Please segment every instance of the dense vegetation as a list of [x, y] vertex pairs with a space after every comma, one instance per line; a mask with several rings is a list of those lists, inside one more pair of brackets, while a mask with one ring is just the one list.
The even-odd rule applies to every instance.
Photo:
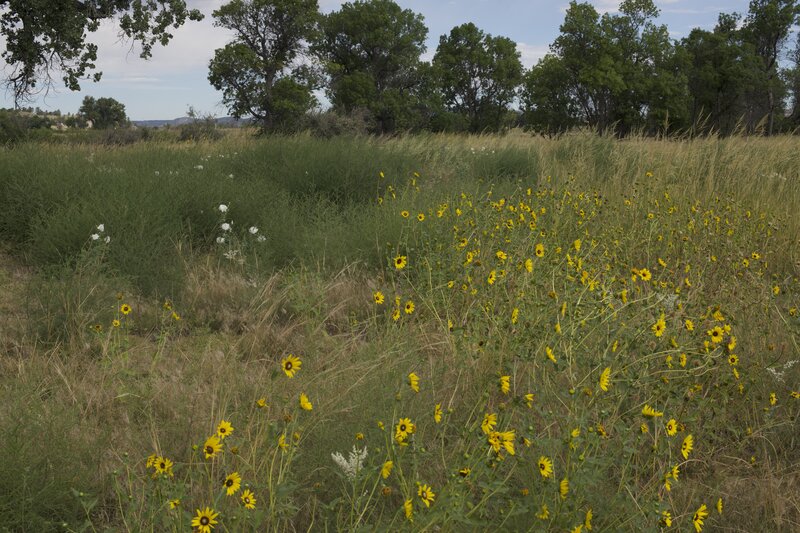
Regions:
[[795, 137], [659, 141], [570, 134], [557, 141], [525, 136], [354, 138], [273, 137], [257, 139], [232, 135], [216, 143], [148, 143], [116, 148], [27, 144], [0, 153], [0, 347], [0, 529], [15, 531], [137, 530], [184, 531], [205, 519], [212, 531], [331, 530], [685, 531], [690, 530], [793, 531], [800, 522], [798, 428], [800, 408], [798, 234], [800, 147]]

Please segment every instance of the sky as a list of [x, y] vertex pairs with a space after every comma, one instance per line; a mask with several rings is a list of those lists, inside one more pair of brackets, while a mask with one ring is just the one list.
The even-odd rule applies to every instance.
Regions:
[[[152, 59], [140, 60], [138, 49], [129, 42], [120, 41], [117, 28], [112, 21], [107, 21], [88, 39], [99, 46], [97, 66], [103, 74], [101, 82], [83, 81], [79, 92], [71, 92], [62, 85], [24, 105], [37, 106], [47, 111], [59, 109], [64, 113], [76, 113], [85, 96], [114, 98], [125, 105], [128, 116], [133, 120], [171, 119], [184, 116], [190, 105], [201, 114], [224, 116], [228, 114], [221, 102], [223, 96], [207, 82], [208, 65], [216, 50], [231, 40], [231, 34], [221, 28], [214, 27], [211, 13], [227, 0], [187, 0], [189, 7], [198, 9], [206, 16], [202, 22], [189, 22], [173, 32], [174, 38], [167, 47], [154, 47]], [[568, 0], [394, 0], [401, 6], [423, 15], [429, 30], [426, 52], [422, 59], [431, 60], [440, 37], [462, 23], [473, 22], [486, 33], [508, 37], [516, 42], [525, 68], [533, 66], [548, 50], [549, 45], [557, 36], [568, 4]], [[720, 12], [747, 12], [748, 0], [655, 0], [661, 11], [658, 23], [667, 25], [673, 39], [683, 38], [695, 27], [712, 29]], [[590, 0], [600, 12], [616, 12], [619, 0]], [[344, 2], [338, 0], [319, 0], [320, 10], [325, 13], [335, 10]], [[0, 107], [13, 107], [13, 98], [0, 88]], [[0, 73], [9, 67], [0, 58]], [[0, 35], [0, 52], [5, 51], [5, 42]]]

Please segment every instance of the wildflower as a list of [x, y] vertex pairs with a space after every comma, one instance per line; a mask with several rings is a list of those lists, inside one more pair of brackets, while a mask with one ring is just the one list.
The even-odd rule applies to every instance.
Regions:
[[495, 255], [496, 255], [497, 259], [501, 261], [502, 262], [506, 261], [508, 257], [506, 253], [504, 251], [500, 250], [498, 250]]
[[243, 491], [243, 492], [240, 498], [242, 503], [246, 509], [255, 509], [255, 505], [257, 501], [254, 495], [251, 490], [247, 489]]
[[544, 248], [543, 244], [540, 243], [535, 246], [534, 254], [535, 252], [536, 257], [540, 258], [544, 256], [545, 252], [545, 248]]
[[674, 436], [676, 433], [677, 435], [678, 425], [675, 419], [674, 418], [669, 420], [666, 424], [666, 431], [669, 436]]
[[584, 525], [587, 531], [591, 531], [592, 530], [592, 526], [591, 522], [593, 517], [593, 514], [592, 509], [588, 509], [586, 513], [584, 523]]
[[408, 521], [413, 522], [413, 503], [411, 499], [407, 499], [404, 503], [403, 507], [405, 516]]
[[404, 210], [400, 213], [403, 218], [408, 218], [410, 215], [409, 211], [405, 210]]
[[352, 449], [349, 453], [347, 459], [339, 452], [332, 453], [331, 456], [335, 463], [341, 468], [348, 479], [352, 481], [363, 467], [363, 463], [368, 454], [367, 448], [359, 449], [354, 445]]
[[681, 367], [685, 367], [687, 363], [687, 354], [685, 353], [681, 353], [679, 357], [679, 363]]
[[297, 357], [291, 354], [290, 353], [287, 357], [282, 360], [281, 365], [283, 370], [286, 375], [290, 378], [294, 377], [297, 371], [299, 371], [302, 365], [302, 361]]
[[532, 259], [528, 258], [525, 261], [524, 265], [525, 269], [528, 273], [531, 273], [533, 269], [533, 263]]
[[203, 447], [204, 454], [206, 459], [213, 459], [216, 455], [222, 451], [221, 441], [215, 434], [206, 440]]
[[536, 516], [540, 519], [542, 520], [546, 520], [549, 518], [550, 514], [548, 506], [545, 504], [543, 504], [540, 511]]
[[435, 494], [428, 485], [424, 484], [418, 487], [418, 495], [427, 508], [432, 504], [435, 498]]
[[493, 285], [495, 283], [497, 276], [496, 270], [492, 270], [489, 274], [487, 278], [487, 282], [489, 285]]
[[554, 354], [552, 349], [548, 346], [546, 348], [546, 354], [548, 359], [554, 363], [557, 363], [557, 361]]
[[380, 305], [384, 304], [385, 298], [384, 294], [380, 291], [377, 291], [373, 293], [373, 297], [375, 304]]
[[266, 407], [267, 406], [267, 402], [265, 397], [260, 397], [256, 402], [257, 407], [262, 409]]
[[672, 517], [670, 512], [666, 510], [661, 512], [661, 517], [659, 521], [659, 522], [662, 527], [671, 527], [672, 525]]
[[300, 407], [304, 410], [311, 411], [313, 407], [313, 406], [308, 397], [305, 393], [301, 393], [300, 395], [299, 404], [300, 402]]
[[241, 485], [241, 476], [236, 472], [234, 472], [225, 478], [223, 485], [226, 489], [226, 495], [230, 496], [236, 493], [239, 489]]
[[611, 367], [607, 367], [602, 371], [599, 381], [599, 385], [601, 389], [605, 392], [607, 392], [610, 385]]
[[411, 434], [413, 434], [415, 430], [415, 426], [414, 425], [409, 418], [401, 418], [398, 422], [395, 431], [395, 440], [401, 443]]
[[227, 222], [225, 222], [220, 225], [221, 229], [226, 232], [231, 230], [231, 224]]
[[535, 398], [535, 396], [533, 393], [529, 393], [524, 396], [524, 397], [526, 404], [528, 408], [532, 408], [532, 405]]
[[400, 310], [398, 309], [394, 309], [391, 316], [393, 321], [397, 322], [400, 319], [401, 315]]
[[720, 497], [717, 502], [716, 504], [716, 508], [719, 514], [721, 515], [723, 511], [723, 501], [721, 497]]
[[500, 383], [499, 381], [501, 392], [504, 394], [508, 394], [510, 390], [510, 376], [506, 375], [500, 377]]
[[170, 499], [169, 501], [169, 505], [170, 509], [175, 509], [179, 507], [181, 503], [180, 499], [174, 498], [176, 499]]
[[643, 268], [638, 271], [638, 274], [640, 278], [644, 281], [649, 281], [652, 277], [652, 275], [648, 268]]
[[99, 234], [95, 233], [90, 235], [91, 240], [96, 241], [97, 239], [98, 241], [100, 237]]
[[580, 239], [576, 239], [573, 244], [575, 251], [578, 252], [580, 251], [582, 243]]
[[566, 499], [566, 497], [569, 491], [569, 482], [567, 478], [563, 478], [565, 479], [562, 479], [559, 485], [559, 492], [562, 499]]
[[220, 514], [215, 512], [210, 508], [206, 506], [204, 510], [197, 509], [197, 515], [192, 520], [191, 524], [193, 528], [197, 528], [198, 533], [210, 533], [211, 531], [217, 523], [216, 517]]
[[653, 330], [655, 337], [661, 337], [666, 329], [666, 324], [664, 316], [662, 315], [651, 328]]
[[216, 238], [216, 243], [219, 244], [224, 244], [225, 242], [225, 238], [220, 236]]
[[663, 412], [659, 411], [656, 410], [647, 404], [645, 404], [642, 409], [642, 414], [646, 417], [661, 417], [663, 416]]
[[109, 237], [111, 236], [105, 236], [103, 240], [106, 244], [110, 243], [111, 238]]
[[387, 479], [391, 473], [391, 472], [393, 468], [393, 461], [389, 460], [384, 463], [381, 469], [381, 476], [383, 479]]
[[583, 524], [579, 524], [574, 528], [570, 530], [570, 533], [582, 533], [583, 528]]
[[543, 478], [547, 479], [552, 475], [553, 471], [553, 465], [551, 460], [545, 456], [541, 456], [538, 462], [538, 466], [539, 472]]
[[419, 377], [413, 372], [412, 372], [408, 374], [408, 382], [410, 387], [414, 392], [418, 393], [419, 391]]
[[780, 287], [777, 285], [776, 285], [772, 288], [772, 292], [774, 296], [778, 296], [780, 293]]
[[441, 422], [442, 418], [442, 413], [441, 404], [436, 403], [434, 410], [434, 419], [437, 424]]
[[489, 414], [485, 414], [483, 420], [481, 424], [481, 428], [483, 432], [487, 435], [491, 433], [497, 422], [497, 415], [493, 413]]
[[771, 392], [769, 398], [769, 402], [771, 406], [775, 406], [777, 402], [777, 397], [775, 392]]
[[131, 306], [126, 303], [121, 305], [120, 310], [121, 311], [123, 315], [127, 315], [131, 313], [132, 309]]
[[715, 326], [715, 327], [707, 331], [707, 335], [711, 336], [711, 341], [716, 344], [722, 341], [724, 333], [724, 331], [720, 326]]
[[281, 450], [285, 451], [289, 446], [286, 442], [286, 436], [285, 434], [281, 434], [278, 439], [278, 446]]
[[728, 357], [728, 362], [730, 366], [734, 367], [738, 365], [739, 359], [737, 355], [735, 354], [730, 354]]
[[691, 332], [692, 331], [694, 330], [694, 324], [692, 320], [688, 319], [686, 319], [684, 323], [685, 325], [686, 330]]
[[248, 230], [251, 235], [255, 235], [259, 232], [259, 228], [255, 226], [251, 226]]
[[471, 469], [467, 467], [463, 467], [465, 468], [461, 468], [458, 472], [461, 477], [467, 477], [470, 475], [471, 471]]
[[405, 313], [409, 315], [413, 313], [415, 309], [415, 305], [414, 305], [413, 301], [410, 300], [406, 302], [404, 310], [405, 310]]
[[407, 266], [407, 256], [399, 255], [394, 258], [394, 265], [397, 270], [401, 270]]
[[693, 446], [694, 442], [691, 434], [685, 437], [682, 444], [681, 448], [681, 452], [684, 458], [684, 459], [688, 459], [689, 454], [693, 450]]
[[702, 504], [697, 510], [694, 514], [692, 520], [694, 526], [697, 533], [701, 532], [703, 528], [703, 521], [708, 515], [706, 504]]
[[511, 316], [511, 320], [512, 324], [517, 324], [519, 316], [519, 308], [514, 307], [512, 311]]
[[158, 457], [153, 461], [153, 466], [155, 469], [155, 474], [159, 475], [163, 474], [172, 477], [173, 475], [172, 469], [173, 465], [172, 461], [164, 457]]
[[219, 424], [217, 428], [217, 434], [222, 441], [224, 438], [231, 434], [235, 430], [232, 426], [229, 421], [222, 420]]
[[112, 325], [115, 329], [116, 328], [120, 327], [121, 324], [119, 320], [118, 319], [114, 319], [113, 321], [112, 319]]

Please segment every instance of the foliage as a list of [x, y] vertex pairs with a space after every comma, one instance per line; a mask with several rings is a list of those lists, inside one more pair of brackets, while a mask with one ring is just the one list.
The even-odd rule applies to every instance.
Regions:
[[215, 25], [233, 31], [235, 39], [221, 49], [216, 50], [210, 65], [208, 79], [216, 89], [223, 91], [223, 101], [234, 117], [253, 116], [264, 131], [293, 129], [298, 122], [316, 103], [311, 91], [315, 84], [313, 74], [298, 60], [305, 56], [305, 42], [311, 38], [318, 16], [317, 0], [232, 0], [214, 12]]
[[91, 96], [85, 96], [78, 112], [87, 120], [91, 120], [94, 128], [101, 129], [117, 128], [127, 125], [128, 121], [124, 105], [113, 98], [103, 97], [96, 99]]
[[344, 3], [339, 10], [324, 16], [321, 22], [321, 31], [313, 49], [324, 65], [329, 81], [326, 90], [334, 109], [348, 113], [355, 109], [369, 109], [374, 118], [377, 132], [382, 133], [408, 129], [414, 119], [408, 114], [420, 101], [415, 89], [419, 84], [420, 55], [425, 51], [425, 41], [428, 31], [421, 16], [407, 9], [401, 9], [393, 0], [357, 0]]
[[[188, 20], [202, 20], [202, 14], [196, 9], [187, 9], [185, 0], [165, 0], [158, 2], [145, 2], [129, 0], [93, 0], [78, 2], [53, 2], [46, 0], [1, 0], [0, 5], [3, 13], [0, 17], [0, 31], [6, 42], [2, 56], [12, 69], [6, 81], [17, 103], [40, 90], [50, 88], [53, 74], [60, 72], [68, 89], [75, 91], [80, 89], [80, 81], [94, 69], [97, 58], [97, 46], [87, 41], [87, 34], [97, 31], [102, 20], [118, 18], [121, 31], [124, 36], [142, 44], [141, 58], [150, 58], [154, 44], [166, 45], [172, 37], [169, 27], [178, 27]], [[101, 73], [96, 71], [91, 77], [96, 81], [100, 79]]]
[[470, 123], [470, 131], [476, 132], [485, 130], [498, 131], [503, 125], [502, 120], [508, 107], [516, 96], [516, 89], [522, 78], [522, 66], [515, 42], [505, 37], [496, 37], [486, 34], [470, 22], [451, 29], [449, 35], [441, 37], [433, 62], [436, 75], [439, 79], [445, 103], [450, 110], [465, 115]]

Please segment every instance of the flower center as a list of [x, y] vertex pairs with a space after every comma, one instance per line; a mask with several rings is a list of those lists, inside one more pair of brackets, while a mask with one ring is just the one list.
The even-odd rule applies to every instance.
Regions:
[[202, 518], [201, 516], [200, 523], [201, 525], [205, 526], [209, 524], [209, 518], [205, 516], [203, 516]]

